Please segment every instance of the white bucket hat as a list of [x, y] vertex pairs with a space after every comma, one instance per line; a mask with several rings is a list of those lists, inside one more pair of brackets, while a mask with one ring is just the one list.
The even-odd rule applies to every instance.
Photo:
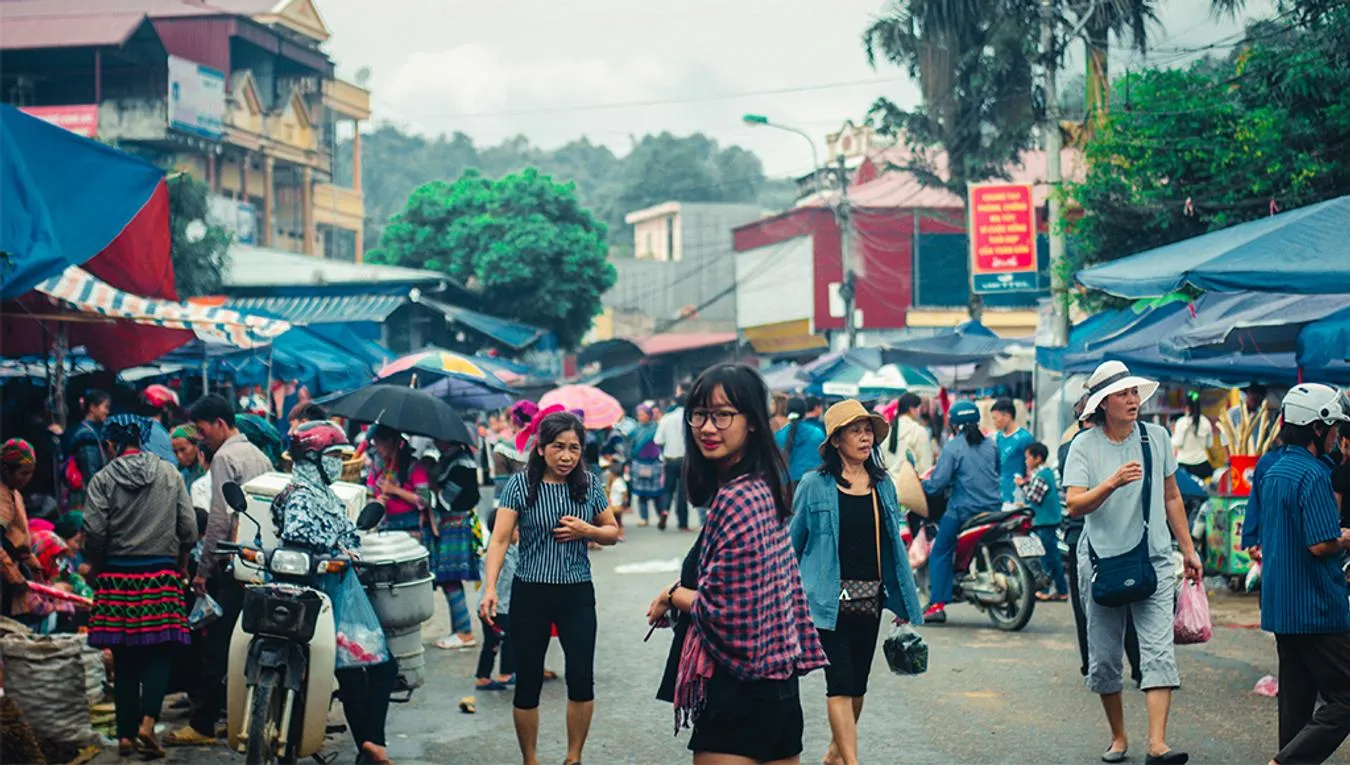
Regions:
[[1132, 388], [1138, 388], [1141, 405], [1152, 397], [1159, 387], [1158, 382], [1131, 374], [1127, 366], [1120, 361], [1106, 361], [1099, 365], [1089, 378], [1087, 384], [1087, 400], [1080, 418], [1085, 421], [1094, 413], [1108, 395]]

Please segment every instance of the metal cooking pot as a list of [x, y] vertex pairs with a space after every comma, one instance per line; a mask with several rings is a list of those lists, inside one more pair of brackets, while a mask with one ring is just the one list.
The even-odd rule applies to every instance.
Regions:
[[409, 582], [387, 585], [375, 585], [367, 588], [367, 592], [382, 627], [387, 628], [402, 628], [420, 625], [434, 614], [434, 578], [429, 575], [422, 579]]
[[422, 642], [422, 634], [420, 626], [400, 629], [394, 628], [386, 629], [386, 638], [390, 654], [395, 657], [408, 656], [424, 650]]

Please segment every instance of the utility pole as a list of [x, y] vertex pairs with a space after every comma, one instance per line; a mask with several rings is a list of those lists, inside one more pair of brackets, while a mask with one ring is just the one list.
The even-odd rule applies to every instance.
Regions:
[[1056, 71], [1058, 54], [1055, 36], [1055, 15], [1054, 0], [1040, 0], [1041, 31], [1041, 47], [1045, 71], [1045, 104], [1044, 147], [1047, 157], [1047, 178], [1050, 188], [1048, 203], [1048, 226], [1053, 318], [1052, 341], [1055, 348], [1067, 345], [1069, 330], [1068, 299], [1068, 285], [1065, 260], [1065, 244], [1060, 197], [1062, 177], [1061, 158], [1062, 145]]
[[851, 213], [848, 200], [848, 178], [843, 154], [836, 156], [836, 169], [840, 191], [839, 199], [834, 210], [840, 234], [840, 249], [842, 272], [840, 294], [844, 304], [846, 339], [846, 349], [853, 349], [856, 345], [857, 329], [855, 319], [856, 284], [853, 265]]

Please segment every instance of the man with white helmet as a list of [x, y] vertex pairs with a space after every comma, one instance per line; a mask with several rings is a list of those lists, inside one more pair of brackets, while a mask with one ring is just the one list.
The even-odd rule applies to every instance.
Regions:
[[[1338, 390], [1322, 384], [1301, 384], [1290, 390], [1283, 400], [1281, 439], [1287, 448], [1260, 479], [1249, 507], [1255, 507], [1262, 558], [1261, 627], [1276, 636], [1279, 665], [1279, 751], [1271, 763], [1321, 763], [1330, 757], [1350, 733], [1350, 601], [1339, 565], [1340, 553], [1350, 549], [1350, 532], [1341, 528], [1339, 512], [1332, 489], [1328, 464], [1320, 458], [1331, 450], [1339, 423], [1350, 421], [1350, 402]], [[1314, 711], [1319, 694], [1325, 703]]]

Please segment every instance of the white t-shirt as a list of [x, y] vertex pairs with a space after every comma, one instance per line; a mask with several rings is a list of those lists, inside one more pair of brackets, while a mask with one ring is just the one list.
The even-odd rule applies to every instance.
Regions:
[[209, 469], [189, 487], [190, 497], [194, 508], [210, 511], [212, 485], [211, 476]]
[[684, 427], [685, 411], [683, 407], [677, 407], [670, 412], [664, 415], [658, 425], [654, 442], [662, 447], [662, 455], [665, 460], [681, 459], [685, 457], [686, 451]]
[[1182, 415], [1173, 426], [1172, 443], [1177, 452], [1176, 457], [1179, 463], [1187, 465], [1197, 465], [1208, 461], [1208, 448], [1213, 438], [1213, 425], [1207, 417], [1201, 416], [1198, 431], [1194, 426], [1193, 421], [1189, 415]]
[[620, 507], [626, 505], [628, 497], [628, 489], [626, 481], [620, 477], [614, 480], [609, 489], [609, 505], [612, 507]]

